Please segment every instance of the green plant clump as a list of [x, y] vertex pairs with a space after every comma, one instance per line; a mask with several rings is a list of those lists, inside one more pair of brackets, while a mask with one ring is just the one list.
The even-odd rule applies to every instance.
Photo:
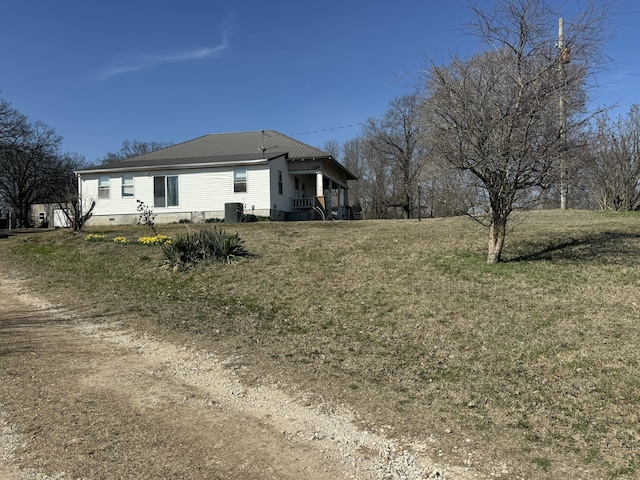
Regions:
[[225, 263], [229, 263], [249, 254], [238, 234], [229, 234], [223, 230], [208, 226], [196, 231], [191, 231], [184, 235], [178, 235], [173, 241], [162, 244], [162, 249], [167, 265], [175, 268], [186, 269], [199, 264], [205, 264], [215, 261]]

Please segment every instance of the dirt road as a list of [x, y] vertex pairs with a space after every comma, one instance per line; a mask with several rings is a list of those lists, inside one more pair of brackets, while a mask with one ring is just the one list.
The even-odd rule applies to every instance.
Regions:
[[468, 471], [433, 467], [429, 460], [420, 456], [420, 444], [401, 445], [380, 435], [357, 429], [351, 413], [309, 399], [302, 393], [286, 393], [270, 385], [245, 387], [229, 363], [210, 354], [120, 329], [117, 320], [98, 324], [70, 316], [29, 292], [16, 274], [0, 267], [0, 478], [9, 480], [122, 479], [369, 479], [479, 478]]

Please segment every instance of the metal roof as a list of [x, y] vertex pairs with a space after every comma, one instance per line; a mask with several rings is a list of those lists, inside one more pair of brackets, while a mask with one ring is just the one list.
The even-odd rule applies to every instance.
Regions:
[[325, 152], [273, 130], [210, 134], [149, 153], [119, 161], [92, 167], [83, 171], [134, 169], [142, 167], [152, 167], [189, 165], [238, 162], [263, 159], [268, 160], [285, 154], [288, 159], [301, 159], [324, 158], [334, 160], [329, 153]]

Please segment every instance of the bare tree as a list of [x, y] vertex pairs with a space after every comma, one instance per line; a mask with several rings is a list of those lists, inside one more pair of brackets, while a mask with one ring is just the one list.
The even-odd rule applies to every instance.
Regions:
[[622, 210], [636, 210], [640, 208], [640, 105], [633, 105], [625, 118], [620, 117], [613, 123], [606, 114], [601, 115], [596, 122], [589, 146], [589, 160], [586, 167], [588, 182], [598, 208], [617, 211]]
[[394, 197], [394, 193], [392, 169], [387, 159], [382, 152], [373, 148], [370, 142], [365, 142], [365, 153], [368, 166], [366, 179], [370, 194], [370, 208], [373, 218], [383, 219], [388, 217], [389, 213], [389, 208], [397, 204]]
[[443, 217], [458, 216], [467, 214], [470, 205], [476, 204], [478, 192], [476, 185], [476, 179], [466, 171], [452, 168], [448, 162], [432, 157], [421, 176], [419, 184], [421, 191], [420, 197], [422, 214], [431, 217]]
[[420, 119], [420, 98], [416, 93], [399, 97], [392, 100], [389, 108], [382, 119], [369, 119], [364, 128], [364, 135], [373, 150], [378, 153], [377, 159], [383, 161], [389, 173], [387, 180], [393, 198], [390, 203], [402, 208], [403, 218], [411, 218], [417, 192], [419, 174], [426, 161], [427, 156], [424, 129], [424, 123]]
[[321, 150], [330, 154], [334, 159], [339, 160], [341, 153], [342, 149], [341, 145], [339, 141], [335, 139], [330, 139], [325, 142]]
[[64, 216], [71, 231], [75, 233], [82, 231], [86, 223], [91, 217], [96, 203], [95, 199], [84, 199], [79, 189], [78, 179], [75, 172], [87, 166], [85, 158], [79, 155], [71, 153], [60, 154], [46, 165], [45, 174], [48, 184], [46, 188], [48, 193], [43, 202], [54, 204]]
[[366, 210], [369, 203], [370, 195], [366, 187], [366, 159], [364, 153], [364, 143], [361, 137], [355, 137], [344, 142], [342, 149], [343, 155], [342, 160], [346, 168], [352, 172], [359, 179], [356, 181], [349, 181], [349, 185], [350, 198], [353, 203], [359, 205]]
[[[571, 51], [570, 64], [567, 50], [559, 51], [554, 38], [549, 35], [550, 26], [557, 23], [557, 15], [544, 0], [498, 0], [490, 13], [474, 8], [477, 21], [468, 27], [487, 45], [487, 50], [465, 61], [454, 55], [449, 65], [439, 66], [432, 62], [426, 80], [427, 93], [425, 115], [433, 130], [432, 147], [436, 153], [456, 168], [469, 172], [476, 178], [486, 197], [485, 216], [474, 216], [489, 227], [487, 264], [501, 261], [509, 217], [515, 208], [523, 208], [535, 201], [539, 192], [559, 180], [561, 169], [558, 159], [571, 145], [571, 132], [583, 125], [587, 73], [602, 60], [599, 51], [609, 6], [588, 5], [585, 11], [571, 23], [565, 45]], [[561, 119], [558, 106], [562, 98], [565, 103], [564, 115], [569, 121]]]
[[15, 138], [19, 136], [27, 127], [28, 122], [27, 117], [22, 114], [12, 107], [7, 101], [0, 99], [0, 145], [4, 145], [10, 143]]
[[166, 142], [159, 142], [155, 141], [149, 142], [144, 142], [137, 140], [124, 140], [119, 151], [107, 153], [101, 161], [104, 164], [110, 163], [145, 154], [171, 146], [173, 144]]
[[[358, 177], [358, 181], [349, 184], [350, 198], [364, 209], [367, 216], [371, 218], [388, 218], [390, 207], [396, 203], [393, 184], [394, 180], [393, 170], [387, 158], [373, 147], [362, 135], [345, 142], [343, 146], [344, 165]], [[416, 188], [413, 211], [420, 207], [424, 216], [439, 217], [458, 215], [466, 213], [468, 205], [472, 204], [477, 192], [474, 184], [468, 173], [454, 169], [447, 162], [431, 157], [416, 178]], [[420, 194], [416, 191], [420, 187]]]
[[15, 214], [15, 219], [25, 225], [29, 222], [30, 205], [34, 203], [46, 203], [57, 204], [67, 218], [72, 229], [76, 231], [81, 230], [93, 209], [92, 205], [83, 205], [78, 193], [78, 185], [74, 171], [85, 165], [84, 157], [74, 154], [60, 152], [61, 139], [52, 128], [40, 122], [31, 123], [26, 116], [11, 107], [9, 103], [0, 99], [0, 203], [6, 204]]
[[387, 218], [390, 209], [395, 203], [393, 190], [392, 175], [392, 169], [386, 157], [379, 151], [374, 149], [369, 141], [362, 135], [345, 142], [343, 149], [345, 166], [358, 177], [358, 181], [350, 184], [351, 194], [350, 198], [361, 206], [368, 218]]
[[56, 161], [61, 140], [54, 130], [41, 122], [30, 123], [26, 117], [9, 106], [6, 102], [0, 101], [0, 196], [14, 211], [16, 220], [26, 225], [29, 221], [30, 204], [44, 201], [49, 195], [50, 182], [47, 173], [52, 163]]

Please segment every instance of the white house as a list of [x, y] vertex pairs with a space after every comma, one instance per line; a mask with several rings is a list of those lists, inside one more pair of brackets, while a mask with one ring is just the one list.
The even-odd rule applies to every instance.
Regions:
[[303, 220], [321, 218], [351, 219], [347, 182], [356, 178], [352, 173], [327, 153], [272, 130], [211, 134], [150, 153], [120, 161], [96, 166], [77, 172], [80, 194], [85, 204], [95, 199], [96, 203], [89, 225], [120, 224], [135, 223], [138, 218], [138, 200], [153, 208], [158, 224], [186, 220], [195, 222], [213, 218], [223, 219], [231, 208], [241, 207], [244, 214], [251, 214], [277, 220]]

